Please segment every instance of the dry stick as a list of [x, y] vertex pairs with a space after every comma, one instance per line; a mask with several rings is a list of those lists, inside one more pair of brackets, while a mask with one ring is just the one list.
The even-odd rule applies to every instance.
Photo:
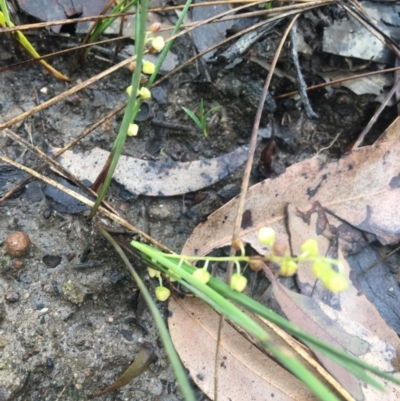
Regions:
[[[65, 175], [69, 179], [74, 182], [77, 186], [90, 195], [97, 197], [97, 193], [80, 182], [69, 170], [65, 168], [52, 158], [51, 158], [39, 149], [7, 128], [2, 132], [10, 138], [21, 145], [28, 149], [35, 154], [40, 158], [46, 161], [46, 165], [47, 164], [51, 165], [54, 170], [60, 175]], [[119, 214], [108, 204], [104, 202], [104, 206], [114, 213]]]
[[[316, 85], [311, 86], [306, 88], [306, 91], [309, 91], [319, 89], [347, 81], [371, 76], [386, 73], [400, 71], [400, 66], [391, 68], [360, 74], [349, 77], [338, 78], [338, 79]], [[299, 93], [298, 91], [293, 91], [291, 92], [276, 96], [275, 99], [281, 99], [293, 96]]]
[[376, 121], [379, 116], [390, 100], [396, 92], [400, 87], [400, 79], [392, 88], [389, 93], [385, 99], [385, 101], [381, 103], [381, 104], [375, 113], [354, 144], [351, 149], [352, 150], [356, 149], [360, 146], [368, 132], [369, 132], [373, 125]]
[[[261, 98], [260, 99], [256, 114], [251, 137], [247, 160], [244, 172], [239, 200], [237, 210], [235, 224], [232, 236], [232, 243], [238, 238], [239, 238], [243, 212], [247, 193], [252, 165], [257, 142], [258, 133], [261, 117], [269, 86], [278, 60], [284, 44], [294, 24], [297, 20], [300, 14], [297, 14], [288, 25], [282, 37], [271, 64], [271, 68], [266, 79]], [[224, 319], [221, 314], [219, 321], [219, 324], [215, 362], [214, 391], [215, 400], [217, 400], [218, 388], [218, 378], [220, 345], [222, 337], [222, 332]], [[233, 263], [231, 260], [228, 264], [226, 276], [226, 281], [229, 282], [233, 268]], [[230, 253], [231, 258], [236, 254], [236, 250], [231, 244]]]
[[306, 112], [306, 114], [309, 119], [314, 118], [319, 118], [318, 114], [314, 111], [309, 101], [306, 90], [307, 85], [306, 84], [303, 76], [301, 70], [298, 54], [298, 50], [297, 41], [298, 43], [297, 34], [297, 23], [295, 23], [291, 31], [292, 51], [292, 59], [295, 66], [296, 73], [297, 77], [297, 82], [302, 103]]
[[[0, 28], [0, 34], [8, 32], [20, 31], [50, 27], [54, 25], [60, 25], [75, 24], [81, 22], [85, 22], [111, 18], [111, 14], [106, 15], [99, 15], [87, 17], [83, 17], [45, 22], [28, 24], [5, 28]], [[222, 0], [220, 1], [214, 1], [195, 4], [191, 4], [191, 8], [217, 5], [236, 4], [250, 3], [250, 5], [257, 4], [252, 0], [229, 0], [231, 1]], [[149, 9], [149, 12], [162, 12], [179, 10], [184, 8], [184, 5], [180, 6], [158, 7], [160, 8]], [[123, 17], [136, 14], [135, 10], [130, 12], [112, 14], [112, 17]], [[310, 3], [315, 3], [315, 1], [305, 0], [298, 0], [297, 2], [305, 4]], [[280, 2], [292, 2], [292, 0], [283, 0]]]
[[[24, 171], [38, 179], [68, 194], [83, 203], [93, 208], [94, 202], [62, 185], [47, 177], [38, 173], [35, 171], [25, 166], [15, 162], [8, 158], [0, 155], [0, 161], [4, 162]], [[155, 246], [169, 253], [173, 253], [170, 249], [163, 245], [141, 230], [132, 225], [125, 220], [113, 213], [109, 211], [103, 207], [99, 207], [99, 211], [104, 215], [134, 233], [139, 235], [151, 243]]]
[[[80, 141], [105, 122], [124, 109], [126, 105], [124, 105], [114, 110], [96, 123], [91, 127], [85, 131], [79, 136], [73, 140], [65, 146], [52, 156], [52, 159], [57, 159], [61, 155]], [[7, 199], [20, 189], [31, 181], [34, 177], [28, 177], [20, 183], [10, 190], [0, 199], [0, 203]], [[47, 165], [47, 161], [34, 170], [38, 172], [42, 171]]]
[[100, 79], [108, 75], [133, 61], [135, 57], [133, 56], [125, 60], [96, 75], [53, 98], [39, 105], [0, 125], [0, 131], [5, 129], [16, 123], [20, 122], [34, 114], [51, 106], [61, 100], [66, 98], [71, 95], [89, 86]]
[[72, 51], [81, 49], [86, 48], [92, 46], [104, 44], [121, 40], [126, 39], [131, 39], [132, 37], [130, 34], [125, 36], [121, 36], [114, 38], [107, 39], [96, 42], [84, 45], [75, 46], [70, 48], [55, 52], [47, 54], [37, 58], [33, 58], [0, 68], [0, 73], [19, 66], [36, 61], [38, 61], [49, 58], [67, 53]]

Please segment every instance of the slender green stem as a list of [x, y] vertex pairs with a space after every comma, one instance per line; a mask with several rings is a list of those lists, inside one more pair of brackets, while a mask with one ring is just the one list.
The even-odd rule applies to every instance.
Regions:
[[137, 6], [136, 19], [135, 49], [136, 55], [136, 67], [132, 77], [132, 91], [125, 110], [124, 115], [119, 132], [115, 141], [108, 160], [106, 164], [111, 162], [110, 167], [95, 203], [89, 216], [89, 219], [93, 218], [105, 195], [109, 187], [113, 175], [117, 165], [125, 143], [128, 129], [130, 124], [137, 113], [138, 109], [134, 106], [139, 103], [136, 94], [139, 87], [142, 67], [146, 33], [148, 0], [142, 0], [142, 7]]
[[154, 301], [140, 277], [130, 263], [124, 252], [106, 230], [100, 226], [96, 228], [107, 240], [111, 244], [122, 260], [138, 287], [152, 315], [165, 348], [168, 357], [174, 370], [178, 382], [183, 395], [186, 401], [195, 401], [195, 395], [190, 385], [184, 368], [180, 360], [172, 343], [168, 330]]

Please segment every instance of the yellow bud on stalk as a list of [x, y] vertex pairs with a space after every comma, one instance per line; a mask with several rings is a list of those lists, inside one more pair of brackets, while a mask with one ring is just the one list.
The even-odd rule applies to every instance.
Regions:
[[276, 235], [276, 234], [275, 230], [271, 227], [262, 227], [258, 232], [258, 238], [259, 242], [263, 244], [268, 246], [272, 246], [275, 241]]
[[347, 280], [344, 275], [341, 274], [332, 270], [328, 270], [321, 279], [322, 282], [325, 288], [332, 292], [340, 292], [345, 291], [348, 287], [349, 285]]
[[126, 93], [130, 96], [131, 96], [132, 90], [132, 86], [131, 84], [128, 88], [127, 86]]
[[209, 281], [211, 276], [209, 272], [204, 268], [198, 268], [200, 269], [196, 269], [193, 273], [193, 277], [205, 284]]
[[298, 268], [298, 266], [295, 261], [289, 260], [284, 260], [281, 265], [280, 270], [280, 275], [288, 277], [293, 275], [297, 272]]
[[152, 37], [151, 43], [152, 47], [159, 52], [164, 48], [165, 44], [164, 38], [162, 36], [158, 36], [153, 38]]
[[152, 278], [156, 277], [159, 278], [161, 274], [161, 272], [152, 268], [153, 267], [149, 267], [147, 268], [149, 276]]
[[139, 91], [139, 96], [143, 99], [150, 99], [151, 97], [151, 93], [149, 89], [145, 87], [142, 87]]
[[137, 136], [139, 128], [137, 124], [130, 124], [128, 128], [127, 135], [130, 136]]
[[155, 293], [157, 300], [162, 301], [162, 302], [167, 300], [169, 298], [170, 294], [170, 290], [167, 288], [163, 286], [159, 286], [155, 288]]
[[231, 289], [232, 289], [238, 292], [242, 292], [245, 288], [247, 284], [247, 278], [238, 273], [234, 273], [231, 277], [230, 284]]
[[331, 265], [327, 262], [323, 260], [321, 260], [313, 263], [312, 267], [312, 271], [315, 276], [320, 279], [322, 279], [322, 278], [326, 272], [331, 270]]
[[155, 65], [152, 63], [146, 60], [144, 60], [143, 63], [142, 71], [144, 74], [151, 75], [155, 70]]
[[301, 247], [302, 255], [299, 255], [304, 257], [306, 257], [305, 256], [316, 257], [319, 255], [318, 248], [318, 244], [316, 240], [314, 239], [308, 239]]

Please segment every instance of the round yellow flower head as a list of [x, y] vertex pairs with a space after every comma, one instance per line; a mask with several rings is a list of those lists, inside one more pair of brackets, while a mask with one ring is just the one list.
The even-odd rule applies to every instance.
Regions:
[[148, 88], [144, 87], [143, 87], [141, 88], [140, 88], [139, 92], [139, 96], [143, 99], [150, 99], [152, 97], [151, 94], [150, 90]]
[[151, 75], [155, 70], [155, 65], [152, 63], [146, 60], [144, 60], [143, 63], [142, 71], [144, 74]]
[[147, 268], [149, 276], [152, 278], [156, 277], [159, 278], [161, 274], [161, 272], [152, 268], [153, 267], [149, 267]]
[[263, 245], [272, 246], [275, 241], [276, 235], [276, 234], [275, 230], [271, 227], [262, 227], [258, 232], [258, 238], [259, 242], [263, 244]]
[[242, 292], [245, 288], [247, 284], [247, 278], [238, 273], [234, 273], [231, 277], [230, 284], [231, 289], [232, 289], [238, 292]]
[[137, 124], [130, 124], [128, 128], [128, 130], [127, 135], [130, 136], [137, 136], [139, 128]]
[[211, 276], [209, 272], [204, 268], [197, 268], [193, 273], [193, 277], [194, 277], [201, 282], [205, 284], [209, 281]]
[[294, 275], [298, 269], [298, 266], [294, 261], [290, 260], [284, 260], [281, 265], [280, 270], [280, 275], [289, 277], [290, 276]]
[[165, 44], [164, 38], [162, 36], [158, 36], [153, 38], [152, 37], [151, 43], [152, 47], [159, 52], [164, 48]]
[[318, 248], [318, 244], [316, 240], [314, 239], [307, 239], [309, 240], [305, 241], [301, 247], [302, 255], [300, 256], [305, 256], [316, 257], [319, 255]]
[[155, 288], [155, 293], [157, 300], [162, 301], [162, 302], [167, 300], [169, 298], [170, 294], [170, 290], [167, 288], [163, 286], [159, 286]]

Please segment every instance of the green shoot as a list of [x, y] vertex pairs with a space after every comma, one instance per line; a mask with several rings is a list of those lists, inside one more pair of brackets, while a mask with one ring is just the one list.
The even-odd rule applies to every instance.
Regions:
[[182, 107], [186, 114], [188, 114], [190, 118], [194, 121], [198, 128], [202, 131], [204, 136], [208, 138], [207, 125], [207, 117], [212, 113], [221, 108], [223, 106], [216, 106], [212, 108], [206, 112], [204, 110], [204, 102], [203, 97], [200, 101], [199, 112], [199, 117], [198, 117], [189, 109], [185, 107]]
[[[140, 98], [136, 98], [136, 94], [140, 83], [140, 72], [142, 68], [144, 49], [146, 39], [147, 7], [147, 0], [142, 0], [142, 8], [138, 7], [138, 11], [136, 15], [136, 33], [135, 38], [136, 48], [136, 67], [132, 79], [132, 91], [127, 105], [119, 132], [115, 141], [109, 158], [103, 168], [106, 177], [102, 183], [101, 189], [91, 212], [89, 218], [93, 218], [105, 195], [111, 182], [112, 177], [118, 163], [119, 158], [122, 153], [129, 127], [139, 111], [142, 102]], [[148, 89], [152, 85], [167, 54], [174, 41], [169, 41], [163, 50], [152, 74], [146, 86]], [[185, 5], [172, 33], [173, 36], [178, 32], [193, 0], [187, 0]]]

